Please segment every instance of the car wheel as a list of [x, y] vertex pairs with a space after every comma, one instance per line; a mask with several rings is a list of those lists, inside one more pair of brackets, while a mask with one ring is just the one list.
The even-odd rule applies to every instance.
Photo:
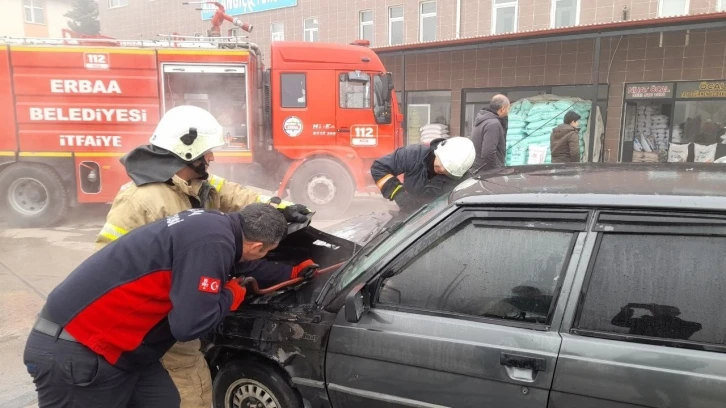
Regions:
[[213, 388], [214, 408], [302, 408], [302, 404], [298, 395], [290, 385], [273, 367], [249, 361], [238, 361], [229, 362], [221, 368], [214, 380]]

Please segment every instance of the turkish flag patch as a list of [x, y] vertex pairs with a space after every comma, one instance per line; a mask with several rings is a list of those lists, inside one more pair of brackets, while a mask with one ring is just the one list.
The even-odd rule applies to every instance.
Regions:
[[221, 280], [203, 276], [200, 278], [200, 282], [198, 288], [199, 291], [209, 293], [220, 293]]

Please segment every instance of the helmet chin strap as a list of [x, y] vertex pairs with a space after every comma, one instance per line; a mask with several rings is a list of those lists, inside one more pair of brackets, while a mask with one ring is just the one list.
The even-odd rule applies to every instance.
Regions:
[[201, 157], [201, 161], [199, 164], [195, 165], [192, 163], [187, 163], [187, 167], [191, 168], [192, 170], [200, 176], [200, 178], [205, 180], [209, 178], [209, 174], [206, 169], [209, 164], [208, 163], [204, 157], [204, 156]]

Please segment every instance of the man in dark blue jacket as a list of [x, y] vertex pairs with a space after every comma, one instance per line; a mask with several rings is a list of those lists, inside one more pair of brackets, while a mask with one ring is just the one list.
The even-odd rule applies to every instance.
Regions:
[[[375, 160], [371, 168], [371, 175], [385, 198], [391, 201], [395, 201], [403, 213], [410, 213], [438, 197], [451, 191], [467, 173], [474, 161], [475, 155], [474, 145], [470, 139], [461, 137], [454, 137], [447, 139], [435, 139], [428, 146], [420, 144], [403, 147], [386, 156]], [[404, 180], [402, 184], [397, 177], [403, 174]]]
[[[94, 254], [79, 266], [51, 292], [27, 341], [24, 361], [37, 389], [40, 407], [118, 407], [137, 406], [166, 408], [179, 406], [179, 393], [159, 360], [175, 342], [197, 339], [209, 332], [244, 301], [246, 290], [231, 276], [238, 262], [251, 262], [262, 258], [280, 242], [287, 230], [286, 218], [277, 210], [268, 204], [252, 204], [235, 213], [225, 214], [212, 210], [192, 209], [136, 229]], [[269, 275], [270, 281], [290, 279], [290, 266], [266, 262], [255, 265], [257, 275]], [[292, 275], [311, 275], [295, 266]]]

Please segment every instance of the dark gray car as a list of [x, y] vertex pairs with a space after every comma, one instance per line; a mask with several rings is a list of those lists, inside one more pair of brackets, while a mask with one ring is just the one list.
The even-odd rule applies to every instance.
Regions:
[[279, 260], [298, 261], [300, 251], [313, 251], [326, 266], [348, 259], [342, 268], [296, 289], [250, 300], [211, 336], [207, 356], [214, 373], [215, 407], [505, 407], [530, 408], [726, 407], [726, 228], [726, 178], [721, 165], [676, 164], [558, 165], [500, 169], [463, 182], [451, 195], [431, 203], [404, 221], [367, 238], [365, 247], [307, 228], [277, 253]]

